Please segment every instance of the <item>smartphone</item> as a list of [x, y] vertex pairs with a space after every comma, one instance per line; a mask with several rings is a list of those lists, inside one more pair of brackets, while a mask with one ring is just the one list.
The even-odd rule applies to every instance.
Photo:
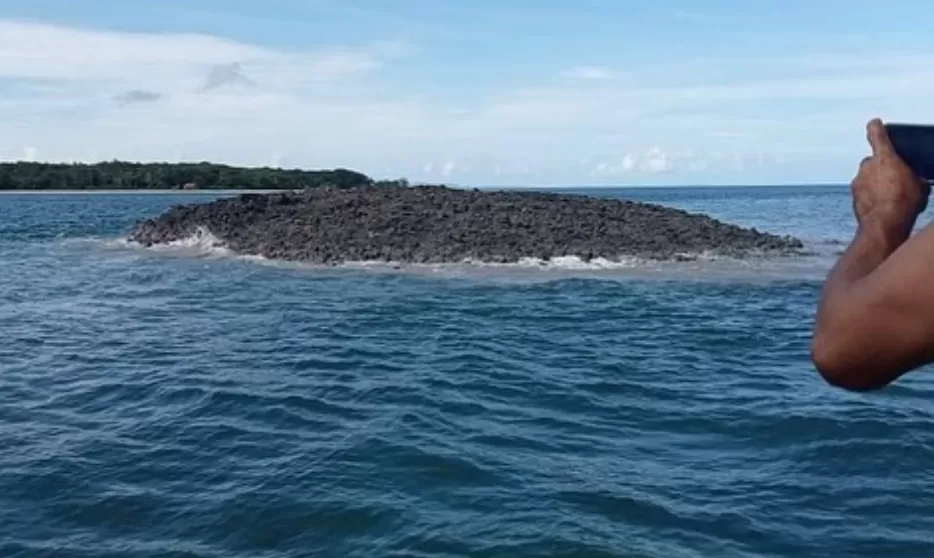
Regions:
[[934, 181], [934, 125], [906, 124], [893, 123], [884, 125], [896, 151], [905, 162], [923, 181]]

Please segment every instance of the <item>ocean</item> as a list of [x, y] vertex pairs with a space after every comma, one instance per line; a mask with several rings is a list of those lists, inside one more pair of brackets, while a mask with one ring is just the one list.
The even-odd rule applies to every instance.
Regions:
[[505, 266], [461, 265], [409, 267], [363, 264], [331, 269], [235, 257], [205, 235], [165, 248], [147, 250], [122, 241], [134, 222], [178, 204], [209, 200], [221, 193], [0, 194], [0, 557], [174, 558], [399, 557], [665, 557], [934, 556], [934, 375], [914, 374], [882, 393], [852, 394], [824, 385], [808, 359], [809, 338], [822, 279], [854, 231], [847, 187], [599, 189], [587, 193], [657, 202], [804, 239], [814, 255], [740, 262], [711, 258], [673, 264], [562, 261]]

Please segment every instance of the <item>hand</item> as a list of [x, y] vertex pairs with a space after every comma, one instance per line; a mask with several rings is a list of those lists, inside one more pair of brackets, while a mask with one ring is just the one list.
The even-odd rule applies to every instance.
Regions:
[[921, 180], [905, 163], [897, 153], [880, 119], [874, 119], [867, 124], [867, 135], [873, 154], [863, 160], [858, 173], [851, 185], [855, 213], [858, 221], [862, 226], [872, 221], [889, 230], [893, 230], [909, 235], [918, 215], [927, 208], [930, 186]]

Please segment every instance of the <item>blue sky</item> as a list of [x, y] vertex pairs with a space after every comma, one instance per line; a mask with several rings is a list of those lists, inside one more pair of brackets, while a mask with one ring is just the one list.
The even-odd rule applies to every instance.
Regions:
[[208, 160], [238, 164], [313, 168], [350, 167], [374, 176], [471, 185], [602, 185], [823, 183], [849, 181], [865, 152], [864, 125], [869, 118], [934, 123], [934, 39], [927, 25], [934, 17], [934, 4], [918, 1], [827, 0], [758, 2], [731, 0], [635, 2], [620, 0], [473, 0], [467, 3], [436, 0], [163, 0], [143, 3], [120, 0], [32, 0], [28, 2], [0, 2], [0, 160], [94, 161], [104, 159], [159, 160]]

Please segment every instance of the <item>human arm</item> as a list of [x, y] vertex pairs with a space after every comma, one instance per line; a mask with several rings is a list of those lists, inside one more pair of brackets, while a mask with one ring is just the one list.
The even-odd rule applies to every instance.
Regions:
[[830, 383], [848, 390], [865, 391], [882, 389], [907, 373], [934, 361], [934, 229], [929, 227], [911, 237], [918, 214], [926, 207], [929, 189], [908, 168], [895, 152], [880, 121], [875, 120], [869, 123], [868, 132], [874, 155], [864, 161], [852, 186], [858, 228], [854, 239], [830, 273], [822, 290], [811, 348], [812, 359], [821, 375]]

